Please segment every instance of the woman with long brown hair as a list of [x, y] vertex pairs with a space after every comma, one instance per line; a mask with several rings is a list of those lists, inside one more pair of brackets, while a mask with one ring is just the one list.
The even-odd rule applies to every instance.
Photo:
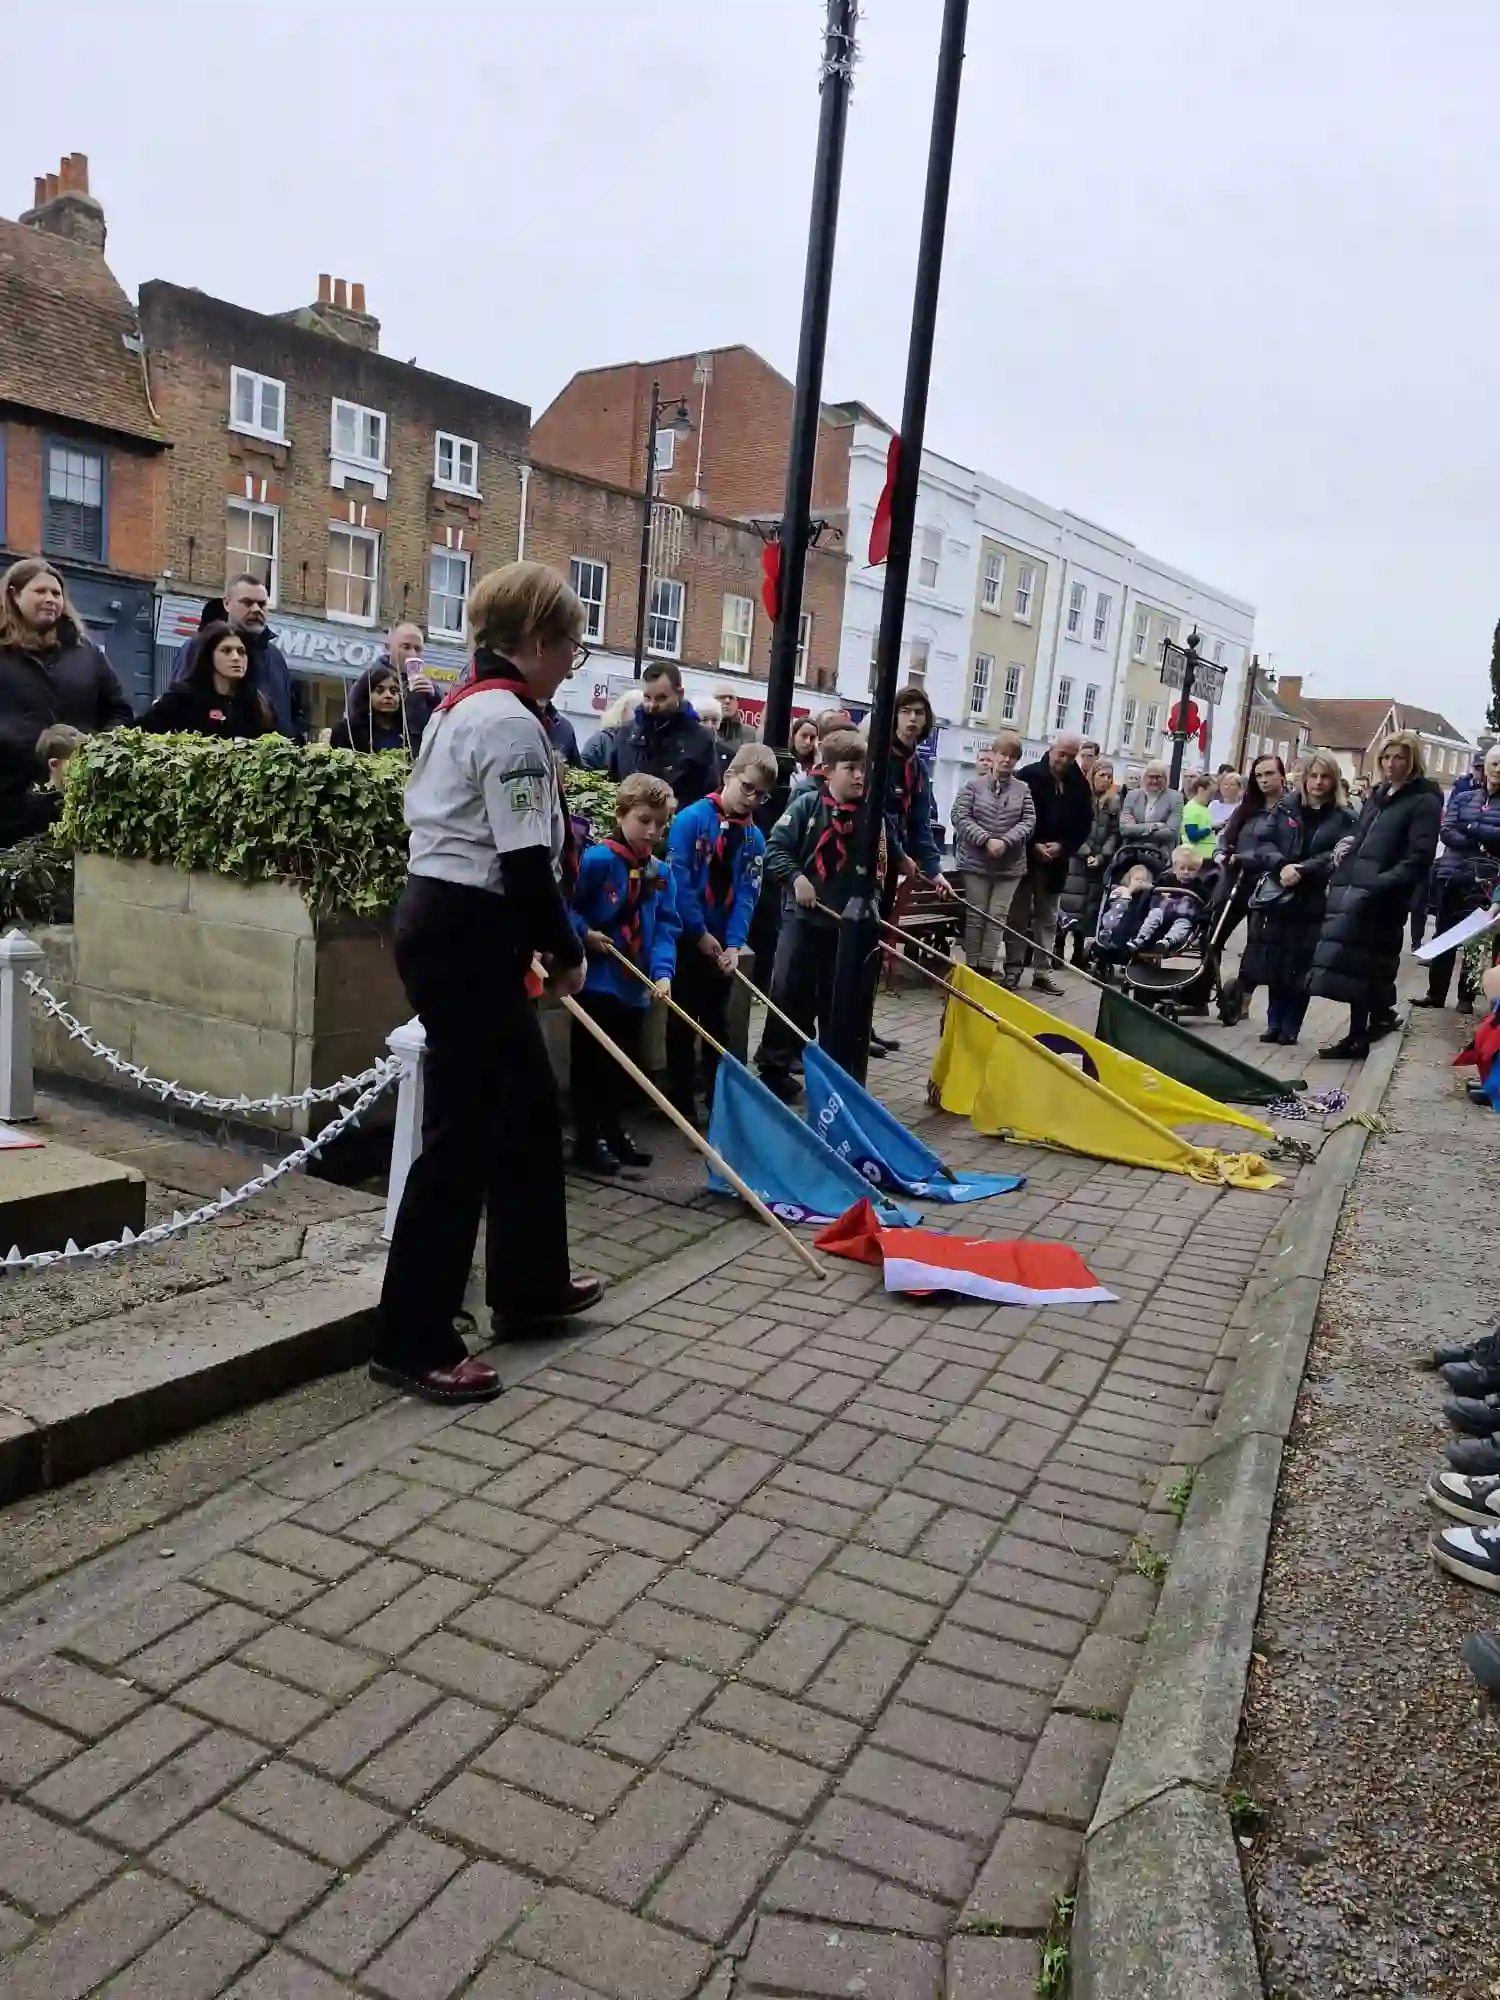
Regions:
[[0, 579], [0, 845], [8, 845], [38, 829], [25, 799], [39, 776], [35, 749], [42, 731], [55, 724], [67, 724], [89, 734], [130, 725], [134, 713], [104, 652], [87, 635], [82, 618], [68, 600], [60, 573], [43, 558], [25, 558], [11, 565]]
[[141, 719], [140, 728], [150, 733], [191, 733], [224, 739], [251, 740], [276, 731], [271, 704], [250, 680], [250, 660], [244, 637], [226, 622], [212, 622], [202, 628], [192, 644], [184, 673], [157, 699]]
[[1294, 851], [1275, 874], [1275, 897], [1251, 912], [1251, 942], [1245, 960], [1259, 960], [1259, 975], [1268, 988], [1267, 1029], [1261, 1041], [1291, 1046], [1297, 1042], [1310, 999], [1308, 981], [1326, 907], [1328, 885], [1338, 844], [1354, 828], [1355, 818], [1346, 805], [1342, 775], [1335, 760], [1325, 752], [1313, 752], [1305, 759], [1299, 783], [1287, 801], [1287, 810], [1298, 831]]

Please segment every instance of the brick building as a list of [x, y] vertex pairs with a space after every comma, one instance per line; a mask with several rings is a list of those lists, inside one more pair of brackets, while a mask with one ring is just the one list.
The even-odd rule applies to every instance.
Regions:
[[271, 595], [273, 627], [294, 668], [309, 684], [316, 727], [341, 713], [347, 683], [376, 657], [388, 625], [409, 618], [428, 634], [427, 657], [442, 676], [456, 673], [464, 658], [463, 607], [471, 579], [517, 554], [530, 412], [525, 405], [380, 354], [378, 321], [367, 309], [362, 286], [324, 277], [315, 303], [281, 314], [265, 314], [160, 280], [142, 286], [140, 314], [156, 407], [172, 446], [162, 537], [157, 673], [164, 679], [179, 641], [196, 629], [201, 605], [242, 569], [261, 575]]
[[153, 410], [135, 310], [104, 259], [106, 231], [103, 207], [89, 191], [87, 158], [77, 153], [63, 159], [57, 173], [36, 177], [33, 206], [16, 221], [0, 219], [0, 564], [42, 553], [55, 563], [92, 636], [104, 646], [131, 699], [142, 705], [152, 691], [152, 605], [158, 561], [167, 437]]
[[1476, 746], [1442, 714], [1393, 698], [1330, 698], [1305, 696], [1302, 691], [1303, 676], [1282, 675], [1277, 685], [1278, 698], [1302, 723], [1307, 744], [1331, 752], [1347, 776], [1379, 781], [1378, 752], [1387, 735], [1408, 730], [1420, 737], [1427, 776], [1446, 788], [1470, 768]]
[[[767, 678], [772, 626], [760, 600], [763, 540], [750, 526], [704, 510], [663, 501], [656, 504], [645, 656], [679, 662], [690, 694], [705, 694], [719, 684], [743, 687], [742, 708], [755, 720], [762, 705], [752, 683]], [[593, 653], [580, 688], [570, 689], [563, 707], [602, 709], [633, 676], [644, 493], [537, 462], [528, 481], [525, 553], [566, 573], [589, 607], [588, 641]], [[806, 708], [813, 693], [835, 687], [846, 558], [839, 549], [811, 550], [806, 571], [797, 682]]]

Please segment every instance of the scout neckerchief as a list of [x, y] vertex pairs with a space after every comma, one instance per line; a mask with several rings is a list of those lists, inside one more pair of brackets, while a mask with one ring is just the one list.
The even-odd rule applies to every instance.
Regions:
[[734, 874], [738, 851], [753, 821], [749, 814], [733, 815], [725, 806], [722, 793], [710, 794], [708, 801], [718, 817], [718, 830], [709, 854], [705, 897], [710, 907], [721, 912], [726, 920], [735, 903]]
[[626, 842], [607, 837], [601, 844], [624, 863], [626, 871], [626, 894], [616, 919], [621, 947], [634, 962], [641, 963], [643, 945], [643, 907], [645, 897], [658, 893], [661, 878], [653, 869], [650, 855], [642, 860]]
[[806, 869], [809, 878], [816, 882], [827, 882], [836, 878], [848, 864], [851, 843], [855, 832], [859, 811], [858, 802], [847, 806], [839, 804], [826, 788], [820, 788], [822, 802], [828, 813], [828, 820], [816, 843]]

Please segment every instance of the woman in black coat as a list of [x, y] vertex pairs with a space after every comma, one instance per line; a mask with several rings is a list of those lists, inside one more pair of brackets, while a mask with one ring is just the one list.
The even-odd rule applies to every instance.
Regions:
[[1258, 975], [1268, 987], [1268, 1028], [1261, 1041], [1291, 1046], [1297, 1042], [1309, 1001], [1308, 980], [1326, 909], [1328, 883], [1338, 842], [1355, 829], [1355, 817], [1343, 802], [1343, 778], [1333, 758], [1319, 751], [1308, 758], [1296, 793], [1288, 800], [1288, 811], [1296, 826], [1297, 843], [1292, 855], [1276, 873], [1277, 898], [1252, 911], [1249, 955], [1254, 951]]
[[1326, 916], [1315, 952], [1311, 984], [1312, 993], [1346, 1003], [1350, 1011], [1349, 1029], [1340, 1041], [1318, 1052], [1326, 1059], [1349, 1060], [1367, 1056], [1371, 1042], [1396, 1028], [1395, 985], [1410, 903], [1434, 860], [1442, 813], [1442, 792], [1424, 776], [1419, 738], [1407, 731], [1388, 736], [1378, 756], [1382, 779], [1366, 802], [1354, 831], [1338, 842]]
[[[1255, 760], [1240, 803], [1225, 826], [1222, 841], [1226, 886], [1225, 905], [1215, 923], [1214, 934], [1220, 949], [1249, 908], [1261, 881], [1291, 859], [1297, 844], [1296, 822], [1286, 806], [1286, 770], [1279, 756], [1267, 755]], [[1251, 930], [1236, 978], [1222, 989], [1219, 1008], [1221, 1021], [1231, 1027], [1242, 1018], [1255, 987], [1265, 981], [1254, 928]]]
[[225, 739], [253, 739], [276, 731], [272, 710], [264, 696], [248, 682], [249, 656], [243, 637], [225, 621], [205, 625], [194, 640], [184, 675], [162, 694], [140, 720], [139, 727], [149, 733], [190, 733]]
[[424, 676], [408, 685], [401, 671], [384, 659], [362, 673], [350, 687], [343, 719], [331, 729], [329, 747], [365, 752], [404, 750], [414, 758], [437, 703], [436, 689]]

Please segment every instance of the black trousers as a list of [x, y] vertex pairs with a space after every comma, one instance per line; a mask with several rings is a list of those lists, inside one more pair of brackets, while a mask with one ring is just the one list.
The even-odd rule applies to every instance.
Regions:
[[[699, 950], [696, 941], [680, 945], [672, 997], [715, 1041], [727, 1046], [729, 1005], [734, 981]], [[712, 1104], [719, 1057], [706, 1041], [701, 1041], [678, 1015], [669, 1012], [666, 1025], [666, 1057], [669, 1093], [682, 1108], [692, 1104], [700, 1081], [705, 1101]]]
[[[784, 910], [769, 996], [811, 1038], [826, 1021], [831, 1003], [837, 944], [837, 926], [825, 918], [795, 907]], [[787, 1074], [801, 1054], [802, 1042], [775, 1014], [768, 1014], [755, 1060], [762, 1074]]]
[[[640, 1093], [618, 1063], [576, 1020], [571, 1025], [570, 1058], [572, 1103], [576, 1141], [581, 1149], [602, 1138], [608, 1143], [623, 1136], [623, 1117], [640, 1102]], [[604, 991], [585, 992], [578, 996], [578, 1004], [632, 1060], [639, 1064], [641, 1039], [648, 1008], [632, 1006], [618, 996]]]
[[[1438, 895], [1436, 930], [1439, 935], [1482, 904], [1484, 893], [1473, 882], [1448, 882], [1443, 885]], [[1458, 955], [1457, 950], [1447, 950], [1428, 965], [1428, 990], [1430, 999], [1437, 1004], [1445, 1004]], [[1473, 1002], [1473, 991], [1467, 991], [1461, 974], [1459, 999]]]
[[481, 1207], [486, 1215], [486, 1299], [492, 1311], [525, 1313], [555, 1310], [570, 1281], [561, 1124], [557, 1093], [534, 1006], [524, 992], [530, 952], [518, 946], [505, 921], [503, 900], [484, 891], [413, 876], [395, 913], [395, 954], [403, 985], [426, 1033], [422, 1150], [407, 1179], [387, 1259], [374, 1356], [387, 1365], [418, 1375], [461, 1361], [466, 1349], [452, 1322], [461, 1308], [476, 1247]]

